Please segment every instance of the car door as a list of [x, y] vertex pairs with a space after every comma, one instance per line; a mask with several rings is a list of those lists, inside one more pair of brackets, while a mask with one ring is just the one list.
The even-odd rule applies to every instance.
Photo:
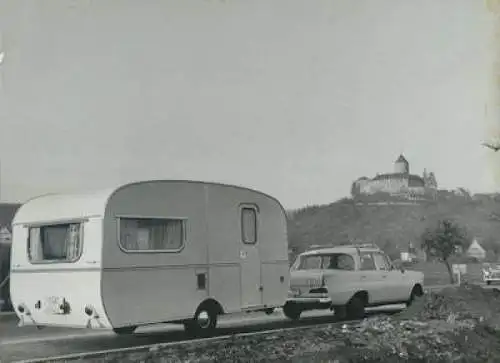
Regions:
[[384, 293], [381, 289], [382, 285], [382, 279], [381, 274], [376, 268], [372, 252], [360, 252], [359, 281], [359, 290], [366, 290], [369, 295], [369, 303], [378, 303], [384, 300]]
[[375, 253], [373, 254], [376, 267], [380, 274], [381, 278], [381, 286], [380, 288], [383, 293], [384, 300], [389, 303], [399, 301], [401, 300], [402, 292], [402, 281], [401, 272], [396, 270], [391, 269], [391, 264], [390, 266], [389, 261], [383, 253]]

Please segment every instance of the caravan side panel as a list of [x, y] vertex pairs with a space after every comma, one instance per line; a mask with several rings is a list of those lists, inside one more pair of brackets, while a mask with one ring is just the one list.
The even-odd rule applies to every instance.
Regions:
[[[230, 188], [212, 184], [208, 190], [207, 199], [207, 217], [211, 244], [209, 250], [210, 269], [214, 276], [210, 278], [210, 295], [215, 297], [224, 296], [220, 301], [228, 311], [238, 311], [242, 309], [283, 305], [287, 297], [289, 276], [288, 249], [286, 226], [286, 217], [282, 207], [277, 201], [263, 194], [243, 188]], [[244, 237], [242, 212], [244, 208], [254, 209], [256, 217], [256, 240], [252, 243], [244, 243]], [[236, 271], [238, 271], [238, 281], [234, 288], [234, 294], [224, 294], [225, 285], [220, 283], [216, 276], [225, 275], [231, 273], [231, 283], [236, 284]]]
[[[191, 317], [199, 303], [209, 295], [206, 288], [199, 288], [200, 279], [197, 275], [206, 274], [207, 256], [206, 222], [204, 211], [204, 184], [175, 182], [146, 182], [127, 186], [119, 190], [110, 198], [106, 212], [104, 228], [102, 293], [104, 305], [109, 318], [114, 327], [152, 323]], [[181, 251], [153, 253], [134, 251], [125, 252], [119, 245], [119, 216], [184, 219], [186, 231], [184, 246]]]

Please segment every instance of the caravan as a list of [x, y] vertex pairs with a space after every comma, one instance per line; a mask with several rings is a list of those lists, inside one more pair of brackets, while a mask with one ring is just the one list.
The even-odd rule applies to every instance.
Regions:
[[149, 324], [170, 322], [184, 324], [186, 330], [197, 335], [212, 332], [216, 326], [218, 314], [248, 311], [268, 311], [284, 305], [288, 294], [289, 274], [286, 216], [282, 205], [272, 197], [247, 188], [206, 182], [157, 180], [132, 183], [108, 190], [75, 195], [55, 194], [34, 198], [20, 207], [13, 221], [13, 235], [11, 265], [11, 292], [12, 302], [21, 325], [52, 326], [111, 329], [117, 333], [133, 333], [137, 327]]

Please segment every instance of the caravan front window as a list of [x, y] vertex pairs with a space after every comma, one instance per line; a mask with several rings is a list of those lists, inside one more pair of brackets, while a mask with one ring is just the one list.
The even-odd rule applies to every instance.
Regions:
[[29, 228], [28, 245], [28, 255], [30, 262], [34, 263], [47, 262], [74, 262], [79, 258], [82, 250], [82, 236], [80, 223], [67, 223], [61, 224], [31, 227]]
[[120, 232], [119, 244], [126, 251], [140, 252], [155, 251], [178, 251], [183, 247], [185, 237], [184, 224], [184, 220], [180, 219], [148, 218], [124, 218], [122, 217], [119, 224]]

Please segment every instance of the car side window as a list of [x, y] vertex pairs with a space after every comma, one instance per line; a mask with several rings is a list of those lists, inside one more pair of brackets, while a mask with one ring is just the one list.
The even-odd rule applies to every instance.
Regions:
[[367, 271], [372, 270], [376, 270], [376, 269], [372, 254], [370, 253], [361, 253], [360, 256], [360, 261], [361, 263], [360, 270]]
[[390, 270], [390, 267], [384, 255], [383, 255], [379, 253], [376, 253], [373, 255], [375, 264], [378, 270], [381, 270], [386, 271]]
[[355, 264], [354, 260], [352, 256], [348, 254], [335, 254], [328, 256], [325, 260], [324, 267], [325, 269], [344, 270], [351, 271], [355, 269]]

